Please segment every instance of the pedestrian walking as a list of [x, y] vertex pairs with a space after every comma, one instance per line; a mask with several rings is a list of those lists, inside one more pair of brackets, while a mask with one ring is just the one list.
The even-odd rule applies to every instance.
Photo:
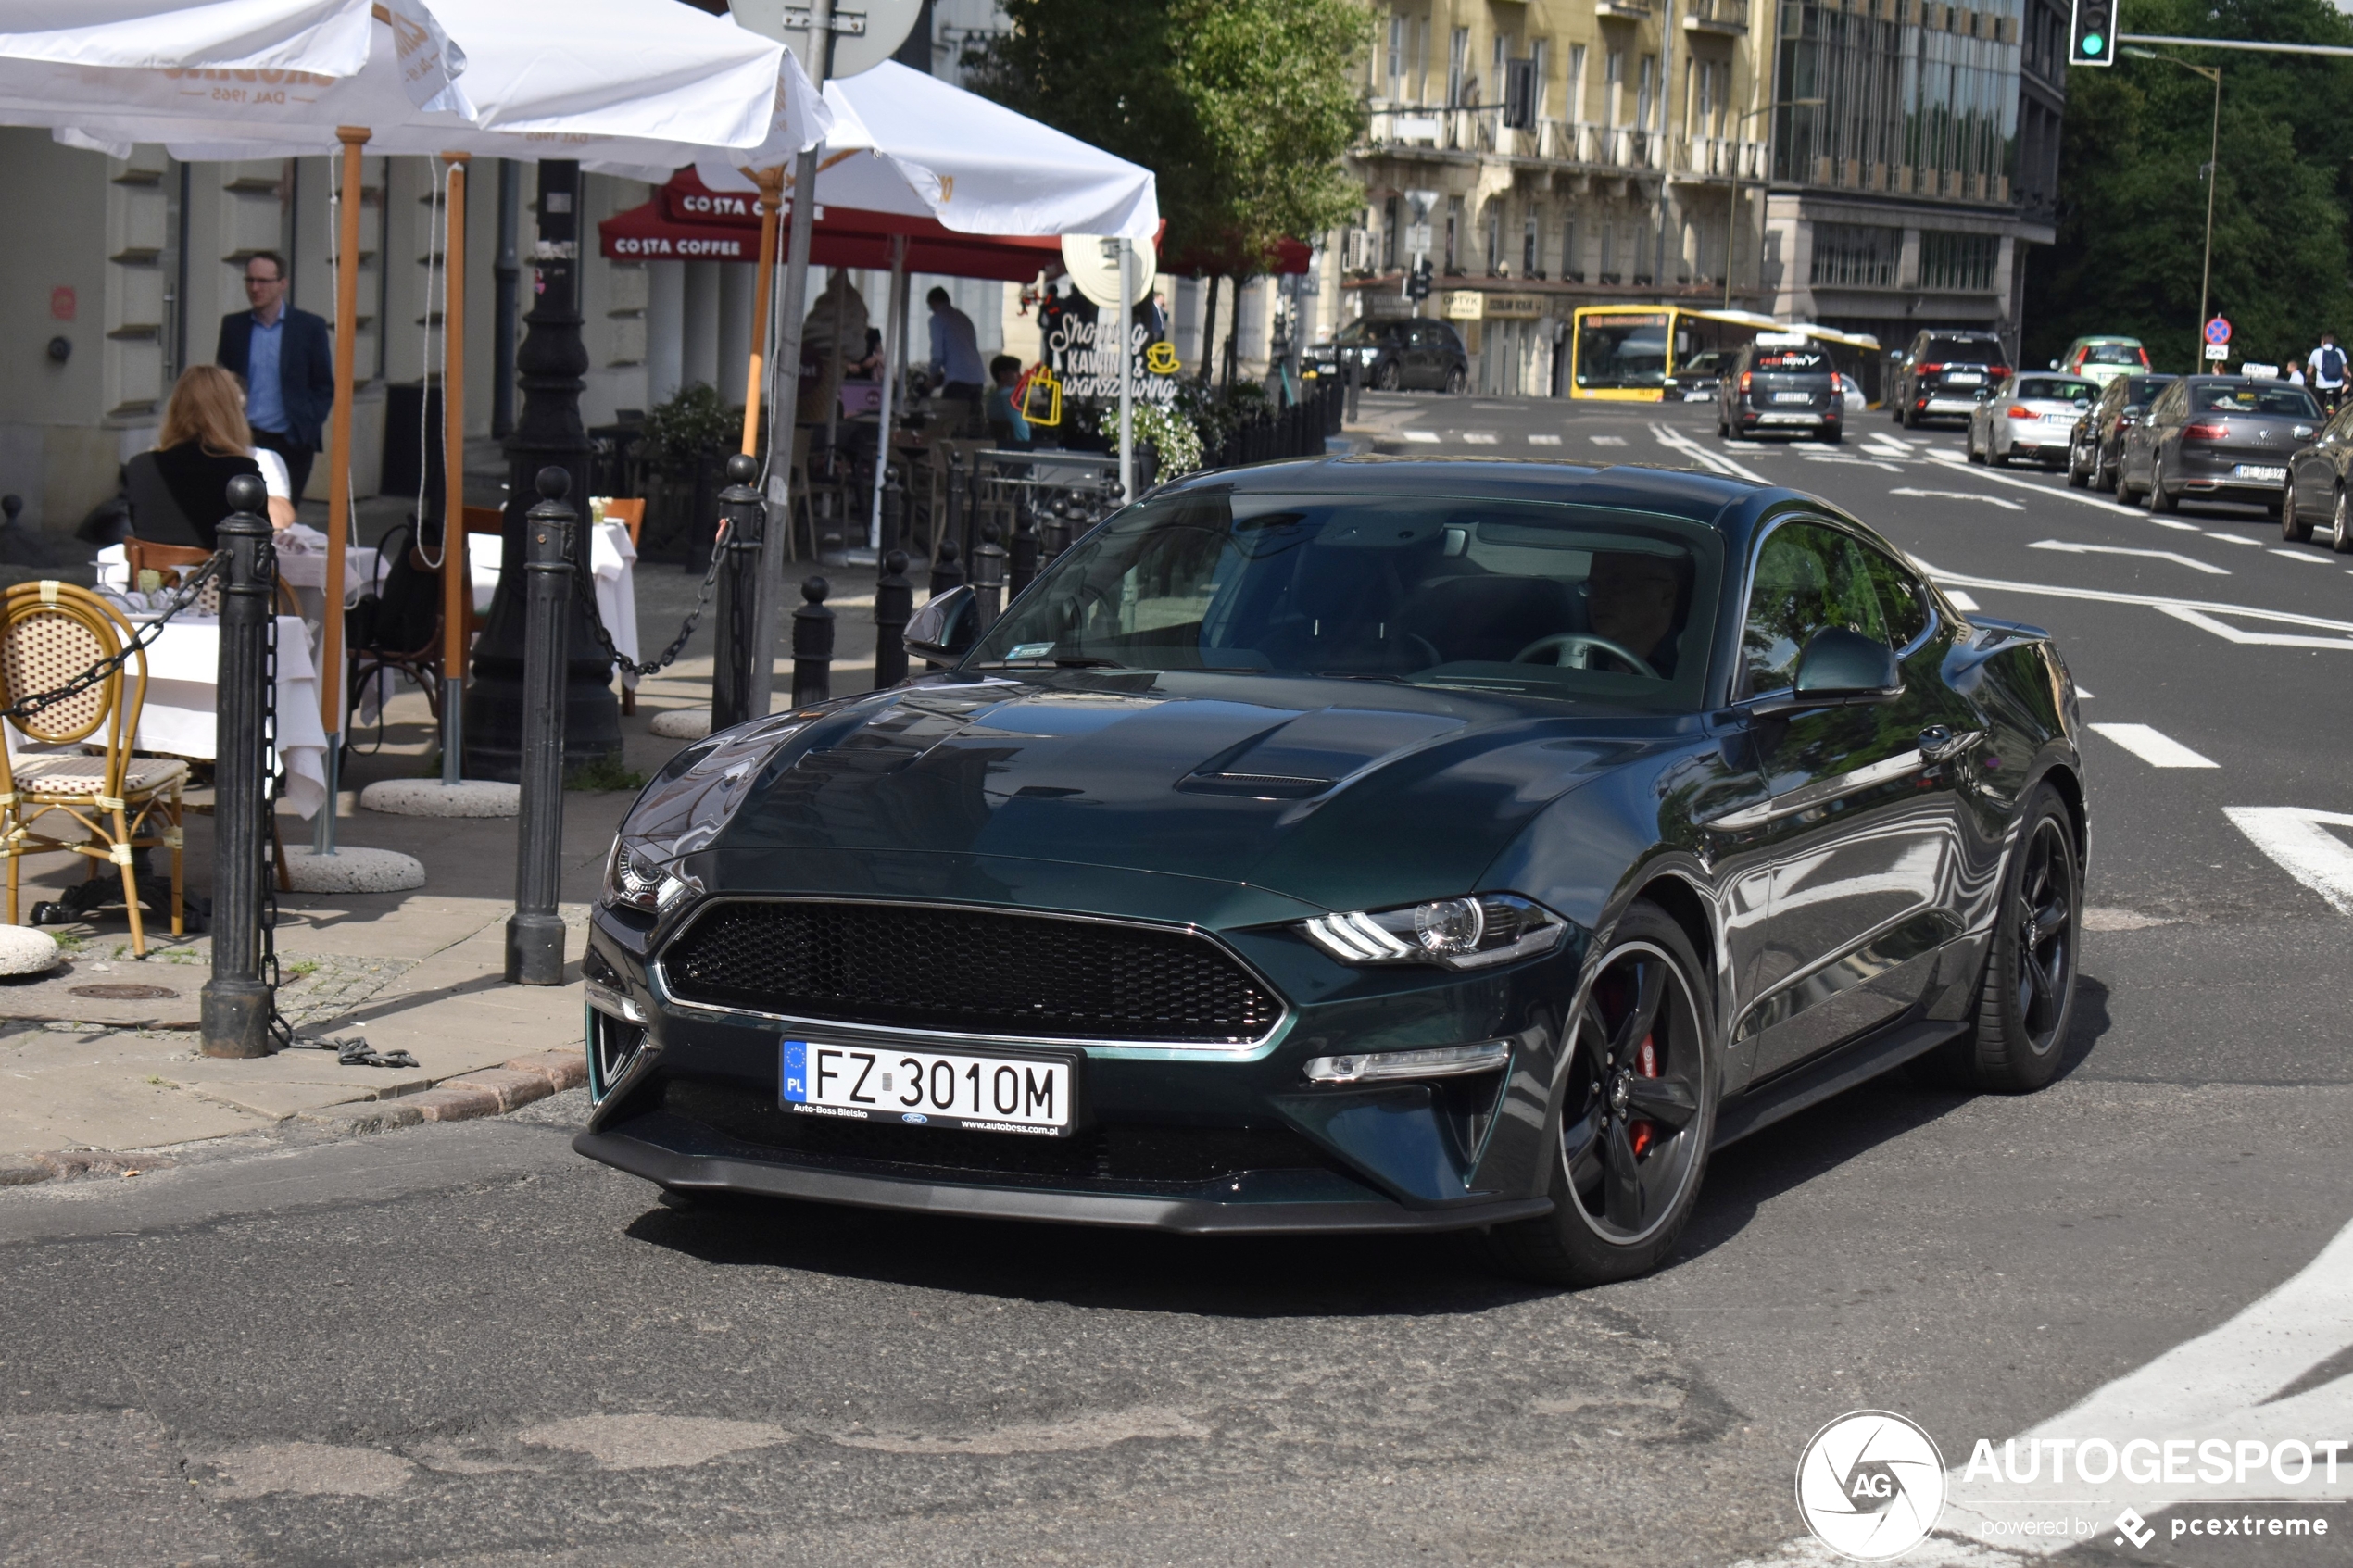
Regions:
[[2323, 332], [2320, 345], [2308, 358], [2309, 385], [2327, 410], [2333, 414], [2340, 405], [2346, 387], [2347, 365], [2347, 352], [2339, 345], [2334, 332]]
[[334, 396], [332, 343], [324, 318], [286, 305], [288, 277], [283, 257], [266, 249], [246, 257], [244, 282], [250, 308], [222, 318], [214, 363], [245, 382], [246, 416], [255, 445], [279, 453], [287, 467], [293, 495], [303, 495]]
[[2282, 378], [2291, 384], [2301, 386], [2307, 385], [2307, 379], [2302, 364], [2292, 356], [2282, 366]]

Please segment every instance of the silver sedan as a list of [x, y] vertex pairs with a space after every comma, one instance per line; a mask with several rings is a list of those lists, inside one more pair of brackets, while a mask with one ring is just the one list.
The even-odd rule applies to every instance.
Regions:
[[2023, 372], [2008, 377], [1970, 414], [1967, 453], [1970, 461], [2006, 465], [2021, 457], [2054, 467], [2066, 463], [2075, 426], [2098, 395], [2101, 389], [2089, 379], [2045, 372]]

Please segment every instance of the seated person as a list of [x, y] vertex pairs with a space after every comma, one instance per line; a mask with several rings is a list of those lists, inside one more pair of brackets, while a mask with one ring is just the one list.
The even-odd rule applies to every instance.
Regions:
[[[1585, 585], [1589, 625], [1592, 634], [1617, 645], [1644, 660], [1662, 677], [1672, 676], [1684, 593], [1683, 573], [1677, 560], [1665, 556], [1628, 551], [1595, 551]], [[1589, 668], [1619, 669], [1625, 663], [1604, 649], [1592, 648], [1584, 661]]]
[[882, 366], [882, 331], [878, 328], [869, 327], [866, 332], [863, 352], [847, 358], [844, 370], [845, 379], [872, 382], [876, 379]]
[[231, 511], [226, 495], [228, 481], [239, 474], [257, 474], [264, 480], [271, 525], [282, 530], [296, 520], [287, 469], [279, 453], [255, 447], [244, 410], [244, 389], [235, 375], [215, 365], [196, 365], [184, 371], [175, 385], [158, 432], [158, 450], [133, 458], [130, 472], [135, 536], [154, 542], [215, 549], [217, 525]]
[[1000, 446], [1016, 450], [1031, 449], [1032, 430], [1013, 396], [1023, 370], [1019, 358], [1010, 355], [1000, 355], [991, 361], [989, 369], [992, 383], [984, 399], [984, 410], [992, 438]]

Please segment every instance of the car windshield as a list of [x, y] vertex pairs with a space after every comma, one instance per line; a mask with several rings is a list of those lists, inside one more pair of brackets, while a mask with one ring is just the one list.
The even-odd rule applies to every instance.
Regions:
[[1996, 338], [1954, 335], [1937, 335], [1930, 338], [1922, 358], [1932, 362], [1997, 365], [2005, 362], [2001, 344]]
[[2190, 391], [2192, 411], [2272, 415], [2301, 418], [2318, 418], [2318, 407], [2309, 393], [2293, 385], [2254, 383], [2196, 384]]
[[1720, 537], [1707, 527], [1646, 512], [1571, 504], [1459, 498], [1234, 494], [1208, 491], [1165, 495], [1126, 509], [1068, 551], [974, 649], [965, 669], [1063, 666], [1369, 679], [1541, 696], [1602, 709], [1681, 713], [1700, 707], [1719, 574]]
[[1637, 315], [1619, 314], [1585, 317], [1577, 327], [1576, 382], [1579, 386], [1596, 388], [1659, 387], [1666, 382], [1668, 315], [1662, 311]]
[[2132, 405], [2144, 406], [2175, 378], [2168, 376], [2130, 377], [2125, 400]]
[[2145, 353], [2137, 344], [2106, 343], [2088, 345], [2082, 361], [2086, 364], [2144, 367], [2147, 364]]
[[2087, 380], [2044, 376], [2020, 379], [2015, 395], [2022, 399], [2040, 399], [2086, 403], [2097, 397], [2101, 389]]
[[1338, 335], [1336, 342], [1341, 346], [1363, 346], [1378, 341], [1383, 334], [1384, 323], [1372, 322], [1361, 319], [1345, 326]]

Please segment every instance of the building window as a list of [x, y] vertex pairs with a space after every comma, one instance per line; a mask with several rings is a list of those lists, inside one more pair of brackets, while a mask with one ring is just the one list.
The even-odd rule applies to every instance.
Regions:
[[1549, 40], [1538, 39], [1530, 43], [1530, 56], [1533, 88], [1530, 108], [1531, 123], [1540, 122], [1544, 118], [1548, 94]]
[[1541, 214], [1532, 207], [1523, 222], [1521, 272], [1523, 277], [1537, 278], [1544, 276], [1541, 265]]
[[1606, 54], [1604, 80], [1604, 123], [1614, 130], [1621, 121], [1621, 106], [1625, 71], [1625, 56], [1623, 49], [1611, 49]]
[[1485, 270], [1491, 277], [1504, 272], [1504, 259], [1502, 248], [1502, 222], [1503, 202], [1499, 199], [1489, 203], [1485, 231]]
[[1414, 20], [1411, 68], [1414, 80], [1414, 97], [1417, 104], [1426, 102], [1429, 55], [1429, 19], [1423, 17]]
[[1896, 270], [1902, 246], [1901, 229], [1870, 225], [1818, 223], [1814, 226], [1810, 282], [1815, 286], [1870, 288], [1894, 288], [1896, 284]]
[[1394, 269], [1399, 265], [1399, 250], [1401, 220], [1401, 201], [1399, 195], [1391, 194], [1386, 198], [1384, 206], [1382, 259], [1381, 263], [1384, 270]]
[[1462, 215], [1462, 206], [1460, 197], [1449, 197], [1447, 205], [1443, 241], [1443, 270], [1447, 275], [1458, 275], [1463, 271], [1459, 262], [1459, 235]]
[[1604, 284], [1616, 284], [1622, 281], [1618, 269], [1617, 244], [1617, 226], [1615, 222], [1605, 221], [1601, 224], [1599, 269], [1596, 281]]
[[1391, 12], [1388, 31], [1388, 94], [1392, 102], [1403, 98], [1408, 19], [1401, 13]]
[[1655, 56], [1645, 55], [1640, 61], [1636, 112], [1634, 123], [1637, 129], [1651, 130], [1654, 101], [1654, 86], [1657, 62]]
[[1458, 26], [1452, 31], [1447, 80], [1447, 107], [1459, 107], [1465, 103], [1466, 75], [1468, 55], [1469, 29]]
[[1582, 256], [1579, 249], [1579, 227], [1575, 218], [1571, 216], [1565, 219], [1563, 223], [1559, 275], [1564, 282], [1583, 282], [1586, 276]]
[[2000, 241], [1998, 235], [1923, 230], [1920, 236], [1920, 289], [1959, 292], [1984, 292], [1992, 290]]
[[1578, 44], [1570, 46], [1566, 116], [1572, 122], [1586, 121], [1588, 112], [1586, 103], [1586, 82], [1587, 44]]

